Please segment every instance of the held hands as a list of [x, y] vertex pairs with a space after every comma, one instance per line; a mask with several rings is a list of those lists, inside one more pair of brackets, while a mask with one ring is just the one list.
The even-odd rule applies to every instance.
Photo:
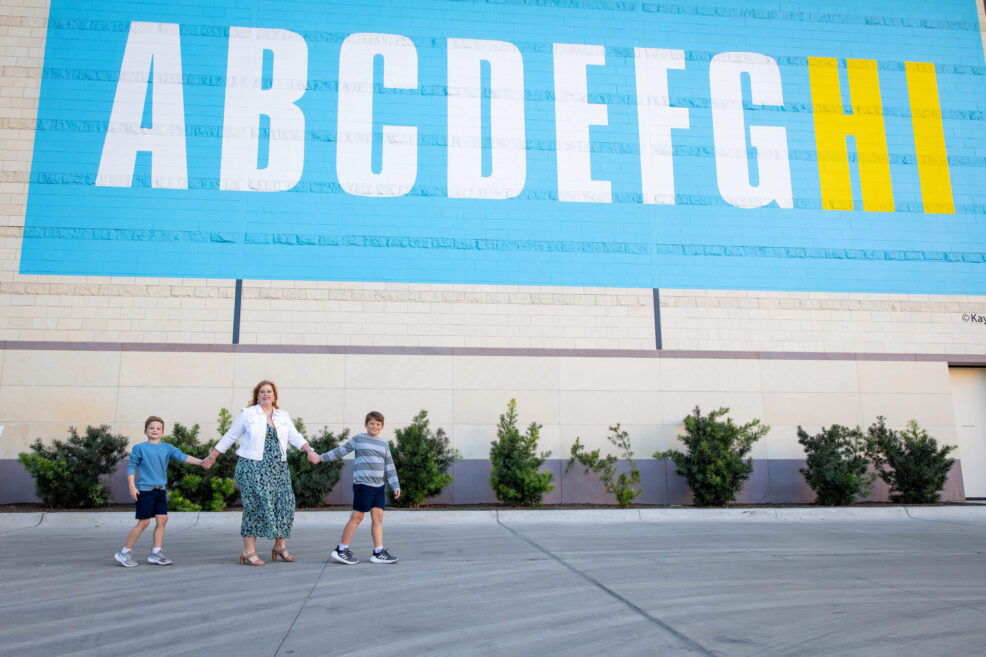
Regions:
[[216, 458], [211, 454], [204, 459], [201, 461], [201, 466], [204, 470], [208, 470], [214, 465]]
[[311, 464], [319, 464], [322, 460], [320, 455], [313, 450], [307, 450], [307, 458]]

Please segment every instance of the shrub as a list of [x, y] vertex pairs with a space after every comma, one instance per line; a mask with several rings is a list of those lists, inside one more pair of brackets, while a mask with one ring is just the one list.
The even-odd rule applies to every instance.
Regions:
[[217, 418], [217, 432], [220, 439], [231, 427], [233, 419], [231, 413], [227, 408], [224, 407], [220, 409]]
[[901, 432], [886, 427], [884, 417], [880, 415], [868, 430], [868, 453], [880, 477], [890, 488], [890, 499], [895, 502], [909, 504], [927, 504], [939, 502], [941, 493], [955, 460], [948, 456], [955, 446], [939, 447], [937, 441], [921, 428], [915, 420], [910, 421], [907, 428]]
[[[341, 459], [314, 465], [309, 462], [306, 453], [300, 450], [288, 449], [287, 460], [291, 474], [292, 487], [298, 507], [317, 507], [325, 504], [325, 497], [329, 494], [341, 477], [341, 473], [343, 465]], [[295, 417], [294, 422], [295, 428], [307, 439], [312, 449], [321, 454], [332, 449], [348, 440], [350, 430], [346, 429], [337, 437], [324, 426], [317, 437], [309, 438], [301, 417]]]
[[48, 508], [89, 508], [106, 505], [109, 498], [107, 489], [100, 480], [100, 476], [114, 472], [118, 462], [127, 455], [128, 440], [124, 436], [111, 434], [108, 425], [88, 426], [81, 437], [73, 426], [69, 430], [69, 437], [67, 441], [53, 440], [51, 447], [45, 447], [39, 438], [30, 446], [31, 452], [20, 453], [18, 459], [35, 480], [36, 494]]
[[724, 422], [718, 419], [729, 412], [729, 408], [720, 408], [703, 417], [697, 405], [691, 414], [683, 419], [686, 433], [677, 437], [686, 445], [687, 452], [672, 450], [653, 453], [655, 459], [671, 459], [677, 465], [677, 474], [683, 476], [692, 492], [696, 506], [722, 506], [734, 501], [753, 470], [752, 458], [746, 458], [755, 442], [767, 434], [771, 428], [757, 419], [738, 427], [729, 416]]
[[869, 495], [876, 475], [868, 472], [867, 443], [859, 427], [852, 429], [835, 424], [827, 429], [823, 427], [820, 433], [811, 436], [799, 426], [798, 431], [799, 441], [804, 447], [807, 459], [807, 467], [800, 469], [810, 487], [816, 492], [816, 504], [835, 506], [851, 504], [855, 499]]
[[636, 488], [640, 481], [640, 473], [635, 464], [628, 434], [619, 424], [609, 427], [611, 434], [607, 439], [620, 450], [629, 467], [629, 471], [616, 474], [617, 457], [611, 454], [601, 459], [599, 448], [587, 453], [578, 436], [571, 448], [571, 457], [566, 466], [566, 474], [577, 461], [585, 468], [584, 473], [592, 472], [598, 474], [605, 490], [615, 496], [618, 506], [627, 509], [644, 490]]
[[527, 428], [526, 433], [521, 434], [517, 426], [516, 399], [510, 399], [507, 412], [500, 415], [497, 431], [497, 439], [492, 442], [490, 450], [491, 469], [490, 482], [497, 499], [506, 504], [524, 506], [540, 506], [543, 495], [553, 490], [554, 486], [550, 483], [553, 477], [549, 471], [537, 472], [551, 452], [537, 453], [540, 425], [533, 421]]
[[[168, 467], [169, 508], [177, 511], [222, 511], [237, 498], [235, 484], [229, 464], [235, 469], [235, 457], [228, 453], [221, 456], [214, 467], [207, 471], [198, 466], [170, 461]], [[200, 459], [206, 457], [214, 443], [204, 444], [199, 442], [198, 436], [200, 428], [197, 423], [188, 428], [177, 422], [173, 426], [171, 434], [164, 437], [164, 441], [173, 445], [186, 454]], [[224, 468], [218, 468], [220, 461], [224, 461]]]
[[[220, 478], [235, 479], [235, 470], [238, 458], [235, 453], [235, 449], [229, 449], [224, 454], [219, 454], [213, 466], [208, 472], [214, 476]], [[230, 428], [232, 424], [233, 418], [229, 410], [225, 408], [221, 408], [218, 414], [217, 421], [217, 437], [208, 444], [205, 453], [207, 455], [220, 439]]]
[[430, 428], [426, 410], [421, 410], [414, 418], [411, 425], [396, 430], [396, 442], [390, 441], [391, 453], [401, 484], [401, 497], [395, 501], [391, 498], [395, 506], [416, 508], [426, 499], [438, 494], [454, 480], [449, 473], [454, 461], [461, 458], [461, 454], [451, 446], [444, 429], [440, 428], [433, 432]]

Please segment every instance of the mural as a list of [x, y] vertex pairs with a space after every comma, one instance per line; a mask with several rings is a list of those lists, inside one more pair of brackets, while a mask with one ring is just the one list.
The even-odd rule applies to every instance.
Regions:
[[986, 122], [986, 68], [975, 0], [894, 3], [838, 0], [779, 9], [775, 2], [447, 2], [408, 0], [312, 3], [216, 0], [180, 4], [52, 0], [21, 264], [23, 274], [48, 274], [680, 288], [986, 294]]

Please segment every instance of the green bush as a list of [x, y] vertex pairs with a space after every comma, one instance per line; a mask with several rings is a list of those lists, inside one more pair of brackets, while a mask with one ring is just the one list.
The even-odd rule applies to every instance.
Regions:
[[543, 495], [553, 490], [551, 471], [537, 472], [551, 452], [537, 453], [540, 425], [533, 421], [527, 428], [526, 433], [521, 434], [517, 426], [516, 399], [510, 399], [507, 412], [500, 415], [497, 431], [497, 439], [492, 442], [490, 450], [491, 469], [490, 482], [497, 499], [506, 504], [522, 506], [540, 506]]
[[895, 502], [909, 504], [929, 504], [938, 502], [954, 460], [948, 455], [956, 446], [939, 447], [937, 441], [921, 428], [915, 420], [910, 421], [907, 428], [901, 432], [886, 427], [884, 417], [880, 415], [867, 431], [869, 455], [880, 477], [890, 488], [890, 499]]
[[677, 465], [677, 474], [683, 476], [692, 492], [696, 507], [723, 506], [734, 501], [752, 472], [752, 459], [747, 457], [754, 443], [768, 433], [770, 427], [755, 419], [741, 426], [736, 425], [728, 416], [724, 422], [718, 419], [729, 412], [729, 408], [720, 408], [703, 417], [697, 405], [691, 414], [683, 419], [686, 434], [677, 436], [686, 446], [687, 452], [672, 450], [653, 453], [656, 459], [670, 459]]
[[[198, 466], [170, 461], [167, 474], [169, 494], [169, 507], [176, 511], [222, 511], [237, 498], [235, 483], [229, 470], [230, 460], [235, 470], [235, 457], [228, 454], [221, 456], [214, 467], [207, 471]], [[170, 435], [165, 436], [163, 440], [175, 446], [187, 455], [202, 459], [206, 457], [214, 443], [200, 444], [198, 436], [201, 427], [196, 424], [189, 428], [175, 422]], [[224, 468], [219, 468], [219, 462], [225, 458]]]
[[30, 446], [31, 452], [20, 453], [18, 459], [35, 480], [36, 494], [48, 508], [89, 508], [107, 505], [109, 498], [108, 491], [99, 478], [114, 472], [118, 462], [127, 455], [128, 440], [124, 436], [111, 434], [108, 425], [89, 426], [81, 437], [73, 426], [69, 430], [69, 437], [67, 441], [53, 440], [51, 447], [45, 447], [39, 438]]
[[220, 439], [231, 428], [232, 424], [233, 418], [230, 412], [227, 408], [224, 407], [220, 409], [217, 418], [217, 434]]
[[585, 468], [584, 473], [592, 472], [598, 474], [605, 490], [615, 496], [619, 507], [627, 509], [644, 490], [635, 488], [640, 484], [640, 473], [635, 464], [628, 434], [619, 424], [609, 427], [611, 434], [607, 439], [619, 449], [629, 466], [629, 471], [616, 474], [617, 457], [611, 454], [601, 459], [599, 448], [587, 453], [578, 436], [571, 448], [571, 457], [566, 466], [566, 474], [577, 462]]
[[[310, 463], [304, 451], [288, 448], [287, 460], [291, 473], [292, 487], [298, 507], [310, 508], [324, 505], [325, 497], [329, 494], [341, 477], [342, 461], [336, 460], [315, 465]], [[312, 449], [319, 454], [326, 452], [347, 441], [349, 436], [349, 430], [345, 429], [338, 437], [324, 427], [316, 438], [309, 438], [301, 417], [295, 417], [294, 422], [295, 428], [307, 439]]]
[[819, 434], [811, 436], [799, 426], [797, 432], [799, 437], [798, 442], [804, 446], [808, 467], [799, 469], [816, 495], [816, 504], [834, 506], [846, 505], [869, 494], [876, 476], [868, 471], [867, 442], [859, 426], [853, 429], [835, 424], [827, 429], [823, 427]]
[[461, 458], [461, 454], [451, 446], [444, 429], [440, 428], [433, 432], [430, 428], [426, 410], [421, 410], [414, 418], [411, 425], [396, 430], [396, 442], [390, 441], [391, 454], [400, 479], [401, 497], [395, 500], [391, 491], [391, 500], [395, 506], [416, 508], [428, 498], [438, 494], [454, 480], [449, 473], [454, 461]]

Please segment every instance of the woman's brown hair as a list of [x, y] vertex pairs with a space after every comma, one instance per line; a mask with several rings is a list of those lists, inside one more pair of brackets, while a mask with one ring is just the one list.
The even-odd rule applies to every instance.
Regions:
[[278, 393], [276, 385], [273, 381], [267, 380], [262, 380], [253, 388], [252, 400], [249, 405], [251, 406], [259, 404], [258, 397], [260, 388], [265, 385], [270, 385], [274, 393], [273, 408], [278, 408], [277, 400], [278, 398]]

